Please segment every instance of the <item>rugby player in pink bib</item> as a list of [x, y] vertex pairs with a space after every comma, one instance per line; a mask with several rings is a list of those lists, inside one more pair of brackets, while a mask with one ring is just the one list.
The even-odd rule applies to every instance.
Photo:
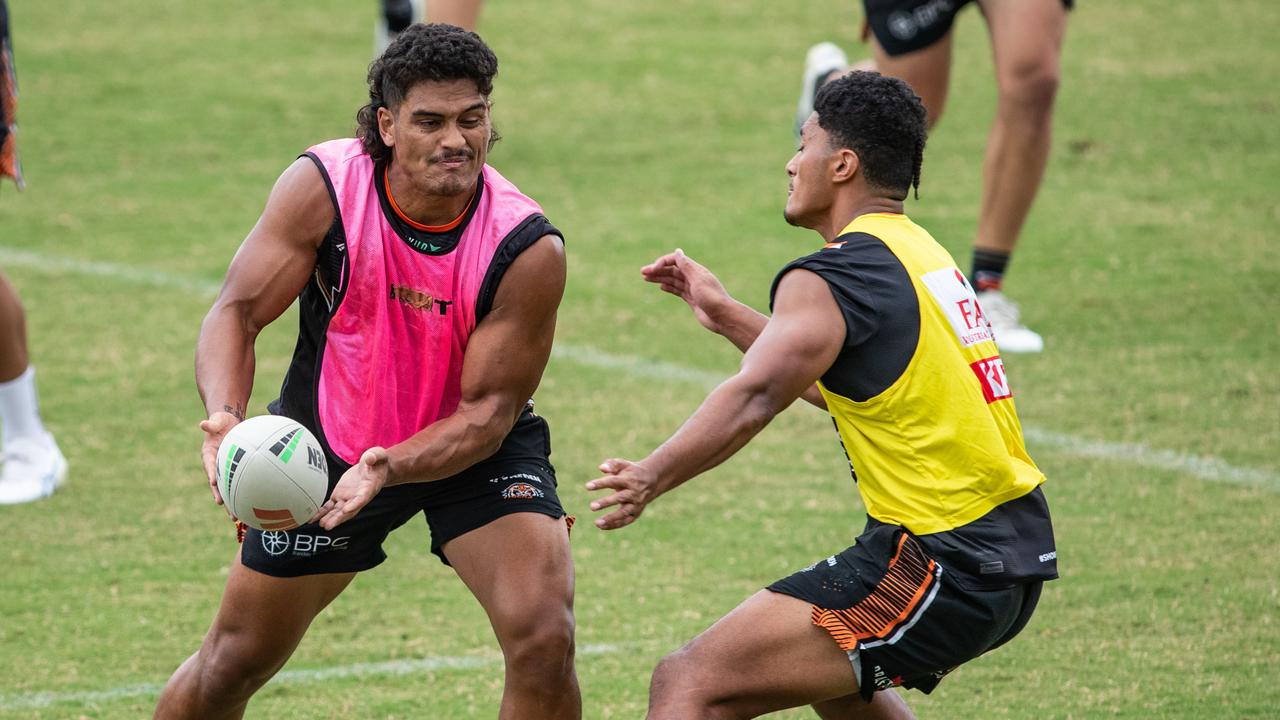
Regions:
[[314, 145], [284, 172], [269, 196], [263, 214], [233, 259], [220, 295], [204, 322], [197, 347], [197, 383], [208, 412], [203, 457], [215, 501], [221, 503], [212, 463], [221, 440], [241, 417], [252, 387], [255, 336], [298, 298], [301, 324], [293, 360], [271, 411], [307, 425], [325, 447], [331, 478], [330, 497], [310, 523], [288, 532], [246, 531], [215, 620], [200, 649], [176, 670], [159, 700], [156, 718], [240, 718], [251, 696], [285, 663], [317, 614], [348, 586], [357, 573], [383, 562], [382, 543], [390, 531], [421, 514], [430, 526], [431, 550], [454, 569], [487, 612], [507, 662], [501, 718], [579, 718], [580, 700], [574, 669], [573, 574], [565, 515], [557, 496], [547, 423], [533, 412], [531, 399], [548, 360], [566, 273], [562, 236], [532, 201], [484, 161], [494, 137], [489, 98], [498, 60], [477, 35], [449, 25], [415, 25], [400, 34], [369, 72], [370, 103], [358, 113], [358, 137]]

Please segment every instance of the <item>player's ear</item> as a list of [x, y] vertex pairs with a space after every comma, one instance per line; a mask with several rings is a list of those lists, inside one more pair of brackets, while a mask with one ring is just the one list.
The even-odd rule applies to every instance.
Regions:
[[831, 156], [830, 172], [832, 181], [836, 183], [846, 182], [852, 179], [860, 169], [860, 161], [857, 155], [851, 148], [838, 148]]
[[388, 147], [393, 147], [395, 143], [393, 131], [395, 120], [394, 114], [388, 107], [380, 105], [376, 111], [378, 130], [384, 144]]

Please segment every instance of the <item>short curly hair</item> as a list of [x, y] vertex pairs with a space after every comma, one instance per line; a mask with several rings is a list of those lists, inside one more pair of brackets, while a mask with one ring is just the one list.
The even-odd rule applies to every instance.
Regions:
[[400, 32], [384, 53], [372, 63], [368, 74], [369, 102], [358, 110], [356, 131], [365, 151], [376, 161], [390, 156], [390, 149], [382, 140], [377, 121], [377, 108], [386, 107], [394, 113], [414, 85], [426, 81], [473, 80], [480, 94], [488, 99], [499, 67], [497, 57], [478, 35], [458, 27], [446, 24], [415, 24]]
[[814, 104], [818, 125], [830, 134], [833, 144], [855, 151], [868, 183], [881, 189], [900, 194], [903, 200], [913, 187], [918, 195], [924, 149], [927, 137], [926, 112], [920, 99], [905, 82], [873, 72], [855, 71], [825, 84], [817, 93]]

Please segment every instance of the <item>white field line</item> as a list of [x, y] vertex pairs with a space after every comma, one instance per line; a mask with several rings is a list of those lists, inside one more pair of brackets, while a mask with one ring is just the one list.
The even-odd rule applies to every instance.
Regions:
[[[421, 674], [445, 670], [468, 670], [502, 665], [499, 656], [436, 656], [413, 659], [354, 664], [324, 668], [291, 670], [280, 671], [266, 687], [312, 684], [332, 680], [392, 677]], [[42, 708], [58, 705], [97, 705], [122, 700], [140, 698], [153, 699], [158, 697], [164, 686], [159, 683], [144, 683], [116, 687], [99, 691], [65, 692], [45, 692], [0, 695], [0, 711], [9, 711]], [[577, 657], [597, 656], [622, 651], [623, 645], [593, 644], [579, 647], [576, 652]]]
[[[1090, 440], [1034, 426], [1024, 426], [1024, 434], [1029, 442], [1070, 455], [1192, 475], [1208, 481], [1260, 487], [1280, 492], [1280, 473], [1261, 469], [1234, 466], [1221, 459], [1155, 448], [1139, 443], [1115, 443]], [[211, 298], [217, 294], [218, 284], [158, 271], [117, 264], [74, 260], [0, 245], [0, 267], [14, 265], [40, 272], [56, 274], [70, 273], [116, 280], [129, 283], [182, 290], [203, 297]], [[640, 357], [610, 353], [593, 347], [557, 343], [553, 349], [553, 358], [580, 365], [621, 372], [632, 376], [664, 381], [679, 381], [712, 389], [729, 375]]]

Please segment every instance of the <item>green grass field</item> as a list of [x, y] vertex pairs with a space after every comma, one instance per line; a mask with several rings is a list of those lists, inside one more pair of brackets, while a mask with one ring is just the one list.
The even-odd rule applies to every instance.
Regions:
[[[955, 672], [933, 696], [906, 696], [921, 718], [1259, 718], [1280, 716], [1280, 249], [1280, 96], [1276, 95], [1278, 6], [1270, 0], [1222, 4], [1084, 0], [1070, 21], [1051, 168], [1007, 284], [1048, 351], [1005, 360], [1055, 515], [1063, 579], [1048, 586], [1035, 620], [1016, 642]], [[161, 683], [198, 643], [215, 610], [236, 544], [220, 511], [211, 505], [198, 462], [200, 408], [190, 369], [196, 330], [232, 253], [256, 218], [274, 177], [308, 144], [350, 133], [370, 50], [375, 2], [12, 2], [28, 192], [0, 188], [0, 263], [25, 300], [44, 414], [72, 465], [69, 485], [47, 502], [0, 509], [0, 718], [135, 718], [148, 716]], [[537, 397], [553, 428], [563, 501], [580, 518], [590, 515], [583, 485], [601, 458], [645, 454], [695, 408], [708, 384], [737, 367], [733, 348], [700, 330], [680, 302], [639, 281], [640, 265], [677, 245], [712, 268], [741, 299], [762, 308], [776, 268], [816, 246], [817, 236], [782, 222], [791, 118], [805, 48], [827, 38], [857, 51], [854, 0], [548, 3], [494, 0], [480, 28], [503, 62], [493, 100], [503, 139], [490, 161], [539, 201], [568, 238], [570, 277], [555, 357]], [[826, 416], [798, 405], [725, 466], [656, 503], [637, 525], [608, 536], [583, 522], [573, 536], [585, 718], [641, 718], [653, 665], [759, 587], [851, 543], [863, 514]], [[460, 582], [427, 551], [425, 524], [412, 523], [391, 538], [388, 562], [359, 580], [316, 624], [281, 678], [250, 705], [252, 718], [494, 718], [502, 669], [486, 620]], [[952, 101], [927, 150], [921, 196], [909, 211], [967, 265], [994, 89], [984, 25], [972, 8], [960, 17]], [[260, 338], [255, 414], [275, 396], [295, 332], [292, 312]]]

